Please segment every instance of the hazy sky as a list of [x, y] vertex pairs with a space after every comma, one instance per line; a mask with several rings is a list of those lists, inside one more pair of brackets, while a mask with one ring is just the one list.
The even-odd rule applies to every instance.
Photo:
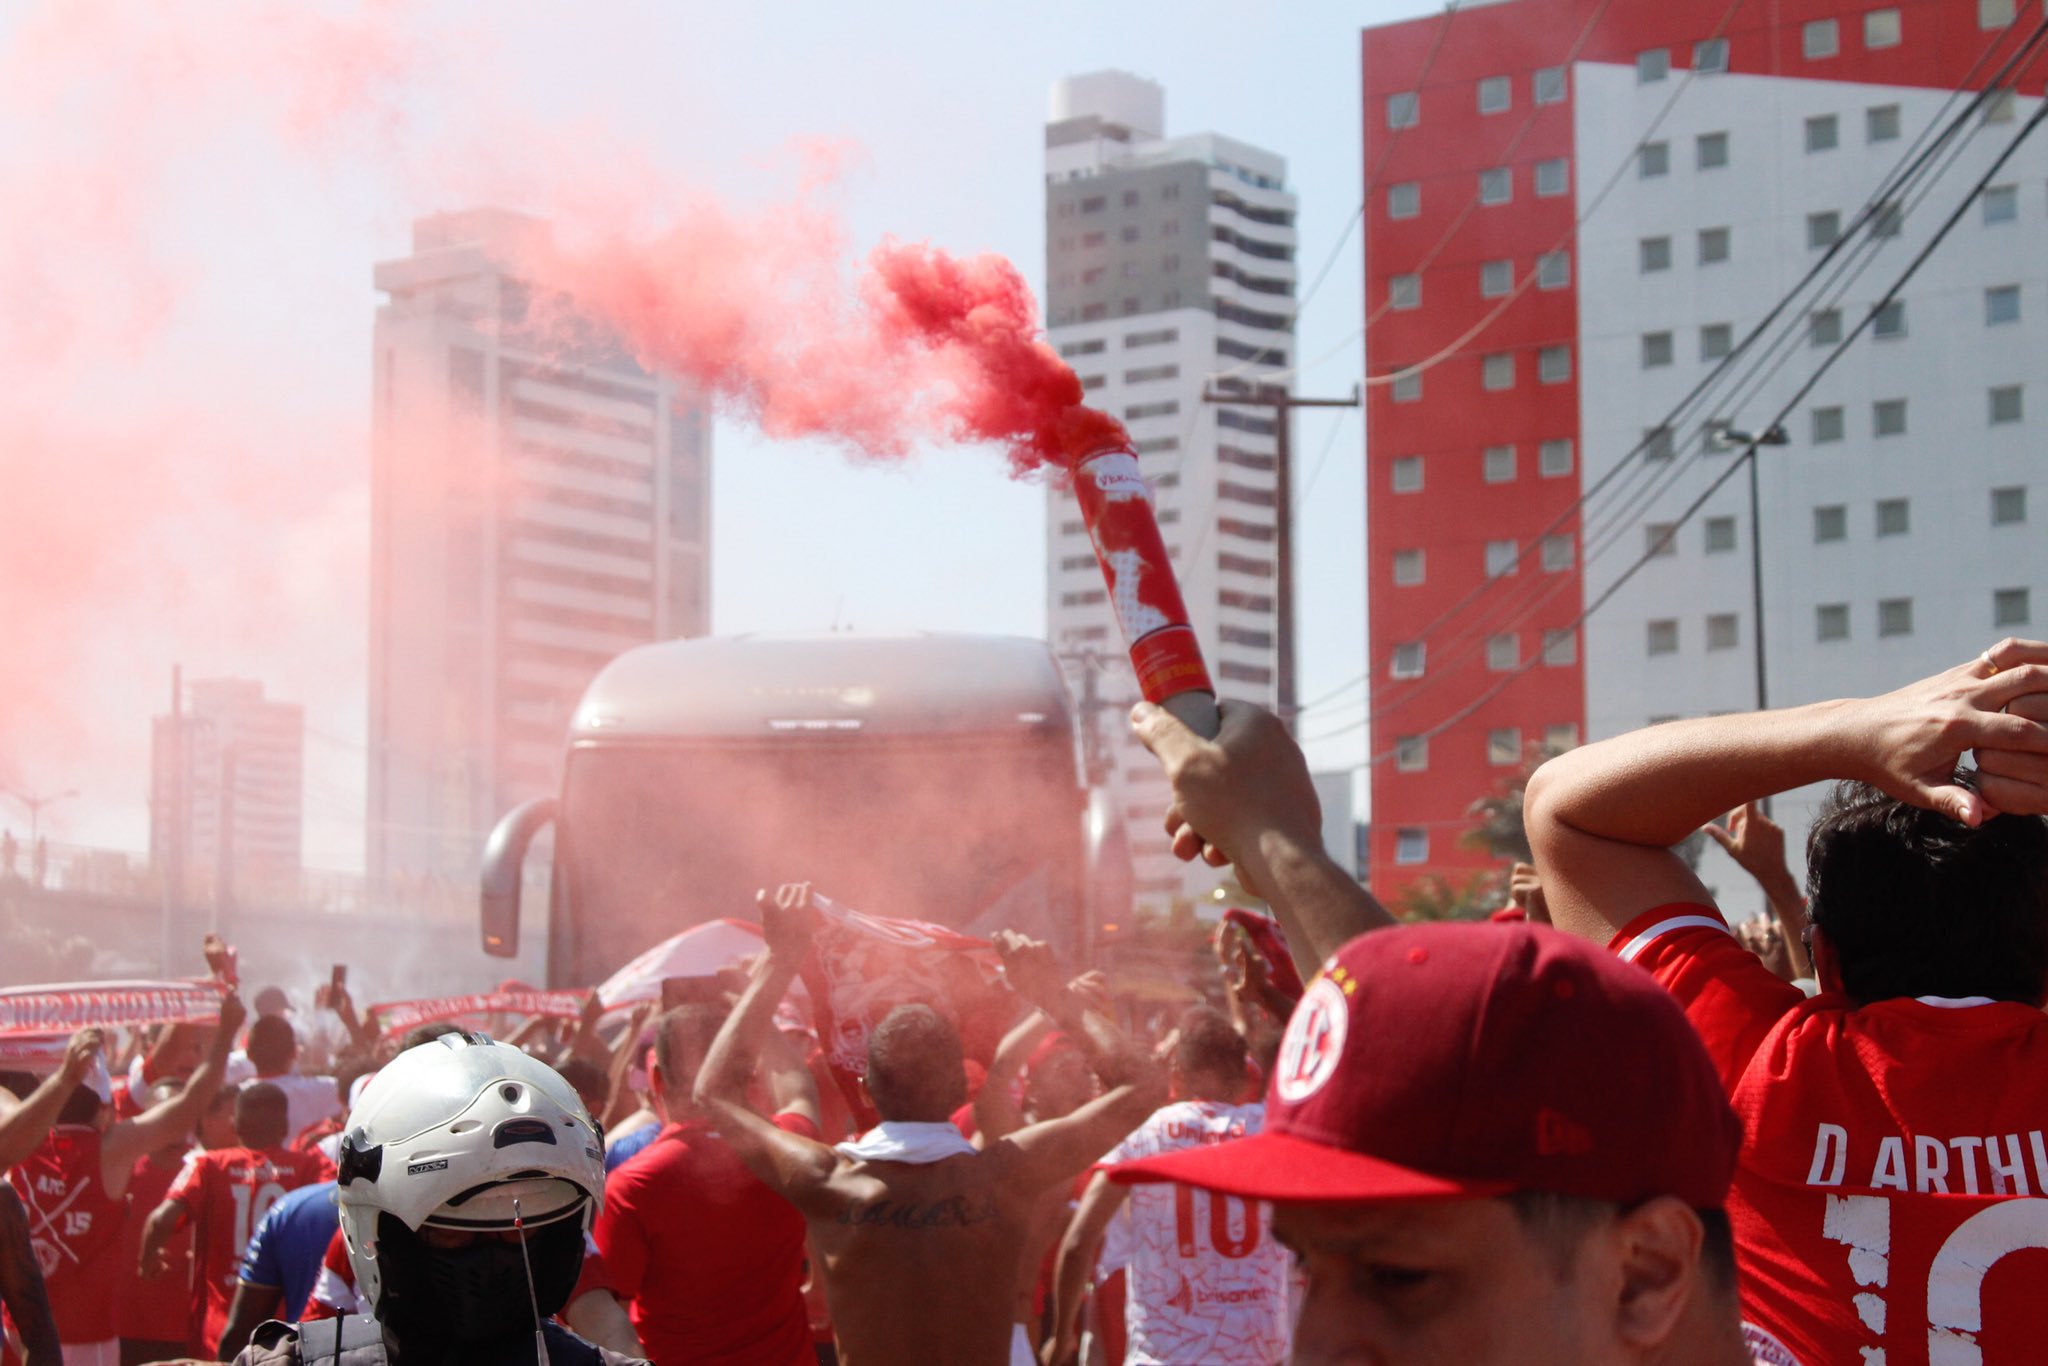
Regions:
[[[300, 469], [307, 519], [276, 553], [309, 560], [286, 573], [311, 619], [214, 627], [224, 608], [111, 625], [121, 648], [99, 639], [72, 651], [93, 681], [76, 704], [105, 744], [61, 747], [0, 729], [0, 783], [83, 792], [45, 819], [57, 837], [138, 847], [146, 840], [146, 730], [175, 659], [194, 677], [241, 672], [308, 706], [309, 861], [343, 867], [361, 857], [363, 607], [347, 566], [363, 556], [373, 260], [405, 254], [413, 214], [458, 206], [468, 191], [420, 146], [464, 124], [469, 155], [518, 167], [535, 132], [573, 149], [588, 131], [589, 175], [660, 173], [739, 200], [773, 194], [788, 181], [792, 144], [825, 138], [841, 146], [845, 169], [837, 193], [855, 251], [887, 235], [1010, 256], [1037, 288], [1043, 278], [1042, 133], [1050, 84], [1062, 75], [1121, 67], [1165, 86], [1169, 134], [1219, 131], [1283, 154], [1301, 204], [1299, 267], [1304, 286], [1344, 242], [1297, 330], [1304, 394], [1345, 394], [1361, 367], [1360, 242], [1349, 226], [1361, 194], [1358, 32], [1363, 25], [1435, 11], [1417, 0], [1256, 7], [1210, 3], [592, 4], [488, 3], [372, 6], [419, 52], [393, 118], [321, 145], [317, 166], [264, 136], [274, 105], [235, 106], [236, 80], [216, 81], [222, 110], [134, 199], [159, 252], [179, 266], [164, 325], [127, 355], [85, 356], [48, 385], [55, 403], [109, 402], [84, 390], [118, 362], [122, 392], [177, 393], [218, 413], [261, 391], [240, 438], [276, 451], [296, 445], [290, 413], [317, 434], [319, 469]], [[839, 453], [769, 442], [728, 418], [715, 436], [714, 631], [929, 628], [1042, 634], [1044, 627], [1043, 491], [1008, 480], [994, 451], [932, 450], [905, 469], [852, 466]], [[1361, 673], [1363, 656], [1362, 437], [1357, 414], [1298, 417], [1299, 480], [1309, 486], [1299, 537], [1302, 697], [1314, 698]], [[32, 63], [44, 94], [0, 107], [0, 187], [14, 204], [63, 163], [25, 157], [79, 83], [96, 79], [90, 42]], [[0, 74], [28, 67], [20, 46], [47, 8], [0, 0]], [[142, 566], [194, 597], [211, 593], [204, 538], [185, 537], [186, 563]], [[1320, 767], [1359, 763], [1365, 736], [1356, 730], [1311, 752]], [[282, 8], [219, 1], [171, 14], [257, 16]], [[76, 6], [96, 23], [119, 26], [137, 3]], [[1311, 733], [1357, 718], [1357, 702], [1318, 712]]]

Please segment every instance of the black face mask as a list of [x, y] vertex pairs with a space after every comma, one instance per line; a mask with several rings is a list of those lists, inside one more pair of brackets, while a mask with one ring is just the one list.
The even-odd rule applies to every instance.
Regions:
[[384, 1265], [377, 1317], [391, 1328], [402, 1349], [449, 1343], [477, 1350], [497, 1343], [522, 1344], [530, 1357], [535, 1303], [543, 1320], [565, 1307], [580, 1272], [584, 1249], [581, 1219], [570, 1216], [526, 1233], [526, 1253], [532, 1265], [533, 1299], [529, 1300], [526, 1267], [519, 1244], [484, 1238], [463, 1249], [434, 1249], [389, 1213], [379, 1215], [379, 1257]]

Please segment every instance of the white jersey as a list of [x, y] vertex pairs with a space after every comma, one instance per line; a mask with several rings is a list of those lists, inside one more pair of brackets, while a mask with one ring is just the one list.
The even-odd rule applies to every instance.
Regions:
[[[1266, 1206], [1172, 1183], [1134, 1185], [1128, 1201], [1127, 1366], [1271, 1366], [1289, 1356], [1289, 1254], [1272, 1240]], [[1123, 1162], [1197, 1146], [1231, 1141], [1257, 1133], [1263, 1124], [1264, 1106], [1188, 1100], [1159, 1109], [1106, 1157], [1105, 1162]]]

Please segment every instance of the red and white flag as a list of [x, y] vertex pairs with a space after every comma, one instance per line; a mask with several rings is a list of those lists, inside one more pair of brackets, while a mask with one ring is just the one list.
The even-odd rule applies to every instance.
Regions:
[[587, 992], [514, 990], [399, 1001], [371, 1006], [381, 1036], [399, 1036], [419, 1025], [471, 1016], [499, 1014], [574, 1019], [581, 1015]]
[[136, 981], [132, 980], [41, 985], [0, 990], [0, 1035], [41, 1035], [71, 1032], [84, 1027], [132, 1027], [161, 1023], [217, 1023], [224, 988], [215, 981]]

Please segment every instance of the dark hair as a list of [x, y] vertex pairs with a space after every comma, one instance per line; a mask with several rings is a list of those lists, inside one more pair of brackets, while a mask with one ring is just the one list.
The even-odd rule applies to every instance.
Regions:
[[570, 1056], [554, 1068], [576, 1093], [595, 1118], [600, 1118], [609, 1094], [609, 1078], [605, 1071], [586, 1057]]
[[[1578, 1246], [1595, 1227], [1628, 1211], [1619, 1203], [1526, 1189], [1504, 1197], [1522, 1225], [1552, 1257], [1555, 1272], [1561, 1281], [1569, 1281], [1574, 1273]], [[1737, 1272], [1731, 1223], [1724, 1209], [1695, 1207], [1694, 1212], [1702, 1224], [1701, 1261], [1715, 1290], [1727, 1296], [1735, 1293]]]
[[262, 1149], [281, 1145], [288, 1136], [289, 1118], [288, 1101], [282, 1089], [268, 1082], [252, 1082], [241, 1087], [235, 1096], [234, 1124], [238, 1140], [246, 1147]]
[[1236, 1098], [1246, 1084], [1247, 1047], [1227, 1016], [1213, 1007], [1197, 1006], [1184, 1011], [1178, 1022], [1179, 1036], [1173, 1054], [1174, 1065], [1192, 1083], [1210, 1083], [1223, 1089], [1220, 1095], [1204, 1094], [1197, 1098], [1226, 1100]]
[[663, 1075], [665, 1099], [678, 1110], [687, 1109], [695, 1082], [711, 1046], [729, 1013], [728, 1007], [700, 1002], [675, 1007], [662, 1014], [656, 1022], [654, 1037], [655, 1060]]
[[298, 1042], [290, 1022], [282, 1016], [258, 1016], [249, 1026], [245, 1046], [247, 1058], [263, 1074], [277, 1074], [289, 1069], [298, 1051]]
[[346, 1111], [350, 1103], [350, 1093], [355, 1082], [362, 1077], [379, 1070], [375, 1061], [360, 1054], [347, 1054], [336, 1067], [334, 1074], [338, 1101]]
[[967, 1097], [961, 1040], [954, 1026], [934, 1008], [915, 1003], [893, 1009], [869, 1035], [867, 1087], [877, 1110], [885, 1120], [936, 1122], [948, 1119]]
[[76, 1125], [91, 1124], [95, 1122], [104, 1103], [99, 1095], [88, 1086], [81, 1084], [75, 1086], [61, 1107], [54, 1123], [61, 1125]]
[[1809, 915], [1833, 951], [1844, 990], [1858, 1002], [1917, 996], [1981, 996], [2039, 1006], [2048, 987], [2048, 822], [2032, 816], [2001, 815], [1972, 830], [1942, 813], [1907, 804], [1863, 783], [1842, 783], [1829, 794], [1812, 827], [1807, 846]]
[[448, 1034], [458, 1034], [463, 1031], [456, 1024], [445, 1021], [438, 1021], [413, 1027], [402, 1036], [398, 1051], [402, 1053], [418, 1046], [429, 1043]]
[[0, 1088], [9, 1091], [18, 1100], [24, 1099], [40, 1085], [39, 1081], [32, 1073], [10, 1070], [0, 1070]]

